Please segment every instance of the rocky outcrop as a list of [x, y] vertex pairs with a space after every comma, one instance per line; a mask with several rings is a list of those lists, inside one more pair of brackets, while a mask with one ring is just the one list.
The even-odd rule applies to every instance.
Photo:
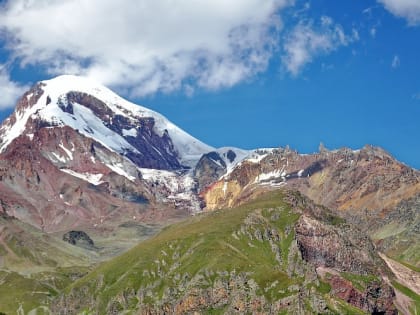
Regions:
[[[210, 152], [203, 155], [198, 162], [194, 170], [193, 176], [197, 179], [200, 190], [204, 188], [217, 181], [226, 171], [226, 164], [217, 152]], [[234, 154], [232, 150], [231, 152]]]
[[63, 241], [67, 242], [70, 244], [79, 246], [84, 247], [91, 248], [95, 245], [93, 241], [86, 232], [82, 231], [69, 231], [63, 235]]
[[[346, 224], [332, 225], [328, 225], [306, 215], [302, 215], [297, 223], [295, 227], [297, 243], [303, 259], [309, 262], [317, 268], [334, 270], [335, 274], [325, 278], [332, 288], [331, 294], [356, 307], [372, 314], [397, 314], [397, 311], [392, 302], [395, 294], [391, 287], [382, 281], [370, 279], [370, 275], [378, 273], [384, 275], [389, 272], [383, 262], [377, 255], [373, 246], [368, 237], [359, 230]], [[349, 281], [340, 276], [340, 273], [347, 273], [359, 275], [361, 277], [366, 277], [367, 284], [366, 288], [358, 289]]]
[[396, 294], [390, 286], [378, 281], [369, 283], [365, 290], [359, 290], [355, 288], [351, 281], [347, 280], [342, 277], [333, 274], [327, 281], [332, 287], [331, 294], [350, 304], [359, 309], [371, 314], [397, 315], [398, 311], [393, 303]]
[[350, 272], [363, 275], [370, 274], [380, 266], [380, 260], [375, 254], [375, 250], [368, 237], [355, 228], [345, 224], [340, 224], [339, 226], [329, 225], [310, 217], [306, 215], [302, 215], [295, 226], [297, 243], [304, 259], [312, 263], [317, 267], [324, 267], [333, 268], [336, 270], [344, 272]]

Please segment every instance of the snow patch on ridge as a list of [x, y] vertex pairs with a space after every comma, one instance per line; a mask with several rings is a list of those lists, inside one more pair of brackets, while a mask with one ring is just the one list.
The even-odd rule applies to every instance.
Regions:
[[286, 184], [286, 179], [288, 176], [284, 166], [280, 169], [274, 170], [270, 172], [266, 173], [261, 173], [257, 175], [254, 181], [254, 184], [262, 185], [266, 185], [276, 187], [278, 187]]
[[54, 152], [50, 152], [50, 153], [53, 157], [52, 159], [59, 162], [64, 163], [66, 163], [68, 161], [66, 157], [63, 157], [58, 154]]
[[[241, 166], [243, 162], [257, 163], [261, 162], [261, 161], [275, 150], [275, 148], [266, 148], [250, 150], [244, 150], [232, 147], [221, 148], [216, 150], [219, 154], [224, 160], [227, 166], [227, 172], [219, 179], [226, 179], [237, 167]], [[235, 159], [231, 162], [227, 157], [227, 151], [232, 150], [236, 155]]]
[[40, 102], [36, 103], [30, 110], [27, 110], [22, 113], [20, 112], [16, 112], [16, 119], [15, 123], [11, 126], [6, 125], [0, 130], [3, 134], [2, 144], [0, 148], [0, 152], [3, 152], [7, 147], [13, 140], [21, 135], [25, 130], [26, 124], [29, 118], [37, 111], [43, 108], [45, 106]]
[[130, 128], [132, 129], [122, 129], [122, 133], [124, 137], [128, 136], [135, 137], [137, 136], [137, 130], [134, 128]]
[[228, 182], [226, 181], [224, 181], [223, 187], [222, 190], [225, 197], [226, 195], [226, 194], [228, 186]]
[[106, 166], [113, 171], [118, 174], [125, 177], [131, 181], [133, 181], [134, 182], [136, 178], [135, 177], [128, 174], [124, 169], [124, 167], [122, 163], [109, 163], [111, 164], [105, 163]]
[[[101, 174], [79, 173], [74, 171], [70, 169], [60, 169], [60, 171], [61, 171], [88, 182], [94, 185], [98, 185], [102, 183], [101, 179], [103, 175]], [[60, 198], [62, 198], [61, 196], [60, 194]]]
[[60, 148], [64, 150], [64, 151], [68, 156], [70, 160], [73, 160], [73, 153], [64, 146], [62, 142], [59, 145]]
[[252, 153], [248, 156], [246, 160], [249, 162], [254, 163], [259, 163], [276, 149], [274, 148], [260, 148], [262, 149], [257, 149], [252, 151]]

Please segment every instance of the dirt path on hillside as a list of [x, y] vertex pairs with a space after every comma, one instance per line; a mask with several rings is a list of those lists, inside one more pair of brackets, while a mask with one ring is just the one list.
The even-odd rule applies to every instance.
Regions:
[[420, 273], [416, 272], [401, 264], [391, 259], [385, 255], [379, 252], [380, 257], [384, 260], [395, 275], [399, 282], [403, 285], [409, 288], [420, 296]]

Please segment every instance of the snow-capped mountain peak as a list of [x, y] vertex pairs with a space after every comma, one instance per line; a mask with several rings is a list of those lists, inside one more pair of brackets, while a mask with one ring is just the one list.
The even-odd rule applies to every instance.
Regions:
[[[141, 106], [132, 103], [122, 98], [107, 88], [84, 77], [64, 75], [53, 79], [39, 82], [21, 98], [14, 114], [4, 122], [0, 129], [2, 140], [0, 146], [0, 151], [4, 151], [13, 140], [23, 134], [32, 134], [35, 127], [29, 122], [36, 122], [36, 127], [54, 127], [69, 126], [85, 136], [93, 139], [112, 151], [126, 156], [138, 166], [163, 169], [175, 169], [185, 167], [193, 167], [203, 153], [213, 150], [213, 148], [201, 142], [173, 124], [160, 114]], [[157, 163], [150, 163], [151, 160], [162, 160]]]

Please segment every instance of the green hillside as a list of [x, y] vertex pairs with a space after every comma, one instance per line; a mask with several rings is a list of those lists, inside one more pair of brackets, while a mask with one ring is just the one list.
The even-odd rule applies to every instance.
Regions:
[[[253, 202], [234, 209], [198, 215], [182, 222], [168, 227], [155, 237], [142, 243], [126, 253], [102, 265], [66, 289], [64, 294], [55, 300], [53, 310], [65, 314], [83, 313], [88, 314], [128, 313], [147, 313], [156, 314], [163, 310], [180, 314], [196, 311], [206, 314], [239, 313], [295, 313], [354, 314], [357, 309], [331, 294], [331, 286], [318, 277], [313, 266], [303, 260], [296, 242], [294, 227], [304, 210], [287, 204], [282, 193], [273, 193]], [[340, 225], [342, 221], [334, 219], [329, 213], [325, 213], [331, 226]], [[367, 277], [365, 289], [377, 277]]]

